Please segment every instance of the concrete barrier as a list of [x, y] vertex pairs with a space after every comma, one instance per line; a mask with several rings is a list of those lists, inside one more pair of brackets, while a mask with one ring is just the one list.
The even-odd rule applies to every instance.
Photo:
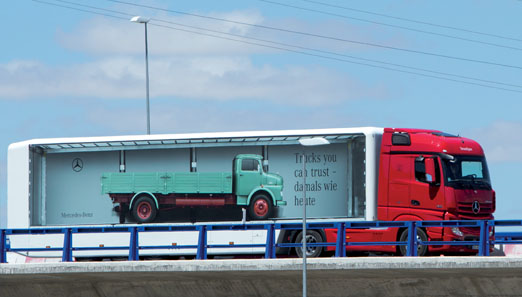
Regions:
[[[302, 259], [256, 259], [252, 260], [236, 260], [109, 262], [17, 264], [0, 264], [0, 296], [51, 296], [55, 297], [68, 296], [181, 296], [185, 297], [200, 296], [301, 296]], [[308, 271], [308, 296], [518, 296], [522, 296], [522, 258], [490, 257], [392, 257], [382, 258], [369, 257], [365, 258], [337, 258], [309, 259]]]

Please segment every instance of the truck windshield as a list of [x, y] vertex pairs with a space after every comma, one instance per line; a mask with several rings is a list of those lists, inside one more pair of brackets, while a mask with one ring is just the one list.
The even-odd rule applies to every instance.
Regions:
[[464, 189], [464, 188], [471, 189], [484, 189], [491, 190], [491, 184], [488, 170], [485, 158], [477, 156], [455, 156], [455, 159], [451, 161], [447, 160], [443, 161], [445, 180], [447, 185], [455, 188]]

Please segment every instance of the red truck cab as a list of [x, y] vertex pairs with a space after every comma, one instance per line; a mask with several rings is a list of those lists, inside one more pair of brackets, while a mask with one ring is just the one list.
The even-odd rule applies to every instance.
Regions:
[[[487, 166], [483, 150], [479, 144], [473, 140], [433, 130], [403, 129], [385, 128], [382, 138], [379, 167], [377, 207], [377, 221], [418, 221], [457, 220], [477, 220], [492, 219], [495, 208], [495, 193], [492, 189]], [[384, 230], [366, 229], [347, 229], [347, 242], [370, 242], [407, 240], [407, 229], [389, 228]], [[424, 241], [478, 240], [479, 232], [478, 228], [438, 228], [418, 229], [418, 237]], [[428, 252], [437, 252], [444, 253], [451, 252], [476, 253], [476, 248], [468, 246], [429, 245], [419, 247], [418, 255], [422, 255]], [[348, 246], [346, 250], [374, 251], [406, 253], [406, 246]], [[332, 230], [326, 234], [328, 242], [335, 241], [336, 231]]]

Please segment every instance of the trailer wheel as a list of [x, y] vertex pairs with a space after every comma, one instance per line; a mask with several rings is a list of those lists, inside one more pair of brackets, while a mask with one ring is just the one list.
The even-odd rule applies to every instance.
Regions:
[[255, 220], [263, 220], [268, 219], [271, 215], [273, 208], [272, 204], [269, 198], [264, 194], [258, 194], [252, 198], [249, 207], [249, 215], [250, 219]]
[[[323, 241], [322, 237], [321, 236], [317, 231], [311, 230], [307, 230], [306, 243], [307, 243], [306, 252], [306, 256], [311, 258], [318, 257], [322, 254], [323, 249], [324, 248], [315, 246], [315, 247], [308, 246], [308, 244], [313, 243], [322, 243]], [[300, 232], [297, 236], [295, 240], [296, 245], [297, 244], [301, 244], [303, 239], [303, 232]], [[296, 247], [295, 250], [298, 257], [303, 257], [302, 247]]]
[[152, 198], [148, 196], [139, 196], [133, 204], [132, 211], [132, 215], [137, 223], [147, 223], [151, 222], [155, 219], [157, 214], [157, 210], [154, 202]]
[[[420, 228], [417, 228], [417, 240], [420, 241], [428, 241], [428, 237], [424, 230]], [[424, 256], [426, 255], [428, 250], [428, 246], [426, 245], [418, 245], [417, 255], [420, 256]], [[403, 245], [402, 245], [398, 247], [398, 253], [403, 256], [407, 256], [407, 246]], [[407, 241], [408, 239], [408, 229], [404, 229], [401, 234], [399, 240], [400, 241]]]

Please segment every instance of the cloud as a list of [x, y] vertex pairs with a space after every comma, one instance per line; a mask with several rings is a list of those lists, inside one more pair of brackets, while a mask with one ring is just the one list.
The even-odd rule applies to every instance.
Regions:
[[102, 97], [119, 95], [124, 98], [136, 96], [126, 87], [137, 84], [139, 79], [138, 68], [143, 72], [134, 60], [127, 58], [117, 58], [90, 63], [61, 66], [50, 66], [34, 61], [12, 61], [5, 65], [0, 65], [0, 98], [13, 98], [57, 96], [87, 96]]
[[[151, 104], [151, 130], [153, 134], [230, 131], [274, 130], [343, 127], [359, 126], [368, 123], [354, 115], [347, 117], [345, 112], [335, 107], [300, 107], [280, 109], [275, 108], [273, 104], [267, 104], [263, 102], [257, 102], [238, 106], [232, 102], [222, 104], [218, 102], [206, 101], [192, 103], [182, 100], [175, 103], [164, 101], [160, 102], [153, 100]], [[106, 130], [114, 134], [142, 134], [145, 130], [145, 108], [125, 108], [122, 104], [121, 108], [102, 106], [89, 109], [85, 121], [91, 122], [85, 126], [103, 125]]]
[[472, 138], [478, 141], [484, 148], [488, 161], [493, 162], [522, 162], [522, 124], [518, 122], [501, 121], [497, 121], [486, 127], [474, 130], [469, 134], [474, 136]]
[[[329, 105], [363, 96], [380, 96], [383, 90], [371, 88], [344, 74], [321, 67], [254, 65], [247, 57], [222, 57], [164, 58], [150, 60], [150, 87], [151, 97], [174, 97], [207, 99], [223, 101], [232, 100], [265, 100], [285, 104], [301, 103], [307, 105]], [[52, 97], [59, 96], [109, 98], [143, 98], [145, 77], [143, 60], [130, 57], [112, 57], [87, 63], [62, 66], [49, 66], [35, 61], [15, 61], [0, 66], [0, 98]]]
[[[362, 97], [369, 98], [382, 96], [386, 91], [382, 87], [368, 86], [357, 79], [327, 66], [318, 66], [309, 63], [323, 62], [320, 58], [307, 57], [303, 60], [296, 54], [279, 55], [281, 51], [152, 26], [153, 24], [174, 25], [152, 21], [149, 28], [150, 86], [151, 97], [172, 97], [223, 101], [236, 100], [265, 100], [285, 105], [297, 103], [312, 106], [335, 104]], [[58, 65], [50, 65], [37, 61], [17, 60], [0, 65], [0, 99], [13, 98], [71, 97], [84, 98], [143, 98], [145, 87], [143, 25], [100, 17], [94, 17], [67, 31], [60, 31], [57, 35], [58, 43], [67, 49], [85, 54], [87, 61]], [[202, 27], [234, 34], [252, 36], [317, 48], [339, 50], [354, 49], [355, 45], [267, 30], [239, 24], [184, 16], [173, 16], [162, 13], [151, 15], [156, 19]], [[203, 12], [198, 14], [255, 24], [281, 27], [291, 30], [311, 32], [317, 34], [326, 32], [347, 33], [353, 38], [365, 33], [364, 29], [338, 21], [325, 21], [305, 22], [290, 18], [266, 20], [257, 10], [214, 13]], [[122, 11], [135, 12], [117, 8]]]
[[[205, 12], [196, 12], [195, 14], [208, 16], [215, 19], [208, 19], [182, 15], [153, 14], [148, 26], [148, 42], [151, 55], [169, 56], [178, 55], [243, 55], [257, 53], [279, 53], [281, 50], [249, 44], [250, 43], [264, 44], [273, 47], [283, 47], [279, 44], [266, 43], [262, 40], [342, 53], [357, 50], [368, 50], [367, 46], [352, 42], [345, 42], [340, 40], [368, 41], [380, 39], [390, 45], [401, 40], [401, 36], [390, 32], [380, 32], [368, 25], [354, 25], [341, 20], [305, 21], [290, 17], [282, 19], [267, 19], [254, 9], [219, 13]], [[70, 32], [58, 31], [58, 41], [64, 47], [75, 51], [99, 55], [143, 54], [144, 40], [144, 25], [119, 20], [97, 17], [84, 21]], [[217, 19], [227, 19], [233, 22], [225, 22]], [[231, 39], [244, 41], [244, 43], [230, 40]], [[318, 36], [326, 36], [334, 38], [322, 38]], [[268, 27], [279, 28], [274, 30]], [[294, 32], [306, 32], [301, 34]]]
[[[191, 31], [237, 39], [239, 38], [212, 32], [199, 30], [192, 27], [201, 27], [216, 31], [243, 36], [248, 34], [252, 29], [252, 27], [237, 24], [195, 18], [188, 16], [171, 16], [161, 15], [153, 17], [148, 26], [148, 41], [150, 54], [162, 56], [187, 55], [221, 55], [246, 54], [258, 52], [274, 51], [228, 40], [211, 37], [207, 35], [191, 33], [186, 31]], [[70, 32], [58, 31], [58, 41], [64, 47], [75, 51], [100, 55], [142, 55], [144, 51], [144, 25], [103, 18], [93, 18], [84, 22]], [[228, 13], [210, 14], [211, 17], [231, 19], [247, 23], [258, 24], [262, 22], [264, 18], [256, 11], [233, 11]]]

